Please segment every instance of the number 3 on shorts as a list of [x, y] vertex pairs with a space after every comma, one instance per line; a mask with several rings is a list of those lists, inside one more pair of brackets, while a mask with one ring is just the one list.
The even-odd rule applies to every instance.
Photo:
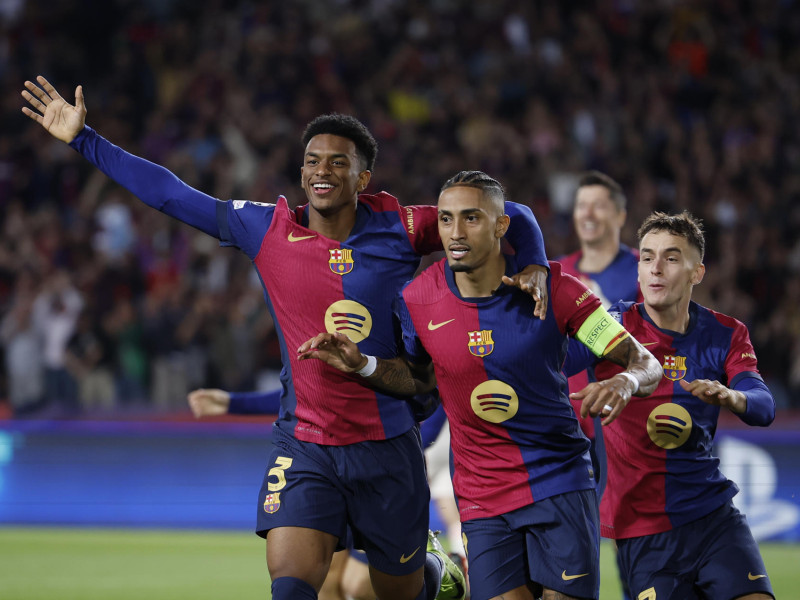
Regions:
[[291, 467], [293, 460], [292, 458], [284, 457], [276, 457], [276, 466], [270, 469], [268, 473], [268, 477], [274, 476], [278, 479], [276, 483], [268, 482], [268, 490], [272, 492], [281, 490], [286, 484], [285, 470]]
[[645, 590], [638, 595], [637, 600], [656, 600], [656, 591], [654, 586]]

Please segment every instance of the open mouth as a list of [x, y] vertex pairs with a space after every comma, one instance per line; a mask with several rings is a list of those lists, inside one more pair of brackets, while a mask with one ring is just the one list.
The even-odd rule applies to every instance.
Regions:
[[462, 258], [468, 254], [469, 248], [465, 246], [452, 246], [448, 248], [450, 255], [453, 259], [458, 260]]
[[319, 182], [321, 183], [315, 183], [311, 185], [311, 187], [317, 195], [325, 195], [331, 192], [335, 187], [335, 186], [329, 183]]

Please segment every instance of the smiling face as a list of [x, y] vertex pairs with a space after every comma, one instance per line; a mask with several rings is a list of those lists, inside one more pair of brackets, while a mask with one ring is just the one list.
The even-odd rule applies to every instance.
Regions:
[[661, 312], [676, 308], [679, 312], [687, 310], [693, 287], [702, 281], [705, 269], [702, 263], [699, 250], [689, 243], [687, 238], [664, 231], [653, 230], [645, 235], [640, 242], [640, 260], [638, 266], [638, 277], [646, 308]]
[[508, 227], [508, 217], [503, 214], [502, 201], [487, 197], [483, 190], [465, 185], [457, 185], [446, 189], [440, 194], [438, 202], [439, 232], [446, 254], [449, 266], [454, 272], [471, 272], [483, 266], [493, 258], [500, 256], [500, 241]]
[[573, 220], [576, 233], [582, 244], [592, 245], [614, 240], [619, 240], [620, 232], [625, 222], [626, 212], [619, 209], [613, 200], [609, 189], [602, 185], [596, 184], [579, 187], [577, 193], [573, 213]]
[[371, 176], [371, 172], [362, 168], [363, 162], [357, 153], [355, 143], [347, 138], [330, 134], [321, 134], [314, 137], [307, 143], [303, 167], [301, 169], [301, 183], [312, 209], [326, 217], [330, 217], [344, 209], [355, 209], [358, 194], [365, 189]]

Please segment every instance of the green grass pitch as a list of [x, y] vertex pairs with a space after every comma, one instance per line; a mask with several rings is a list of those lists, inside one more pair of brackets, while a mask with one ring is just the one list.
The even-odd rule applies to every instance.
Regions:
[[[251, 533], [48, 528], [0, 528], [0, 597], [4, 600], [106, 600], [140, 600], [144, 598], [167, 600], [235, 598], [241, 600], [269, 598], [269, 587], [264, 558], [264, 542]], [[778, 599], [796, 598], [800, 589], [800, 545], [762, 544], [762, 551]], [[601, 554], [602, 585], [601, 600], [617, 600], [620, 596], [613, 555], [609, 544], [603, 542]]]

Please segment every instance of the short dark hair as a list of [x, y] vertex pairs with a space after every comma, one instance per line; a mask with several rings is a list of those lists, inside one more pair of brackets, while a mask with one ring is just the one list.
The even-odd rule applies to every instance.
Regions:
[[461, 171], [445, 182], [441, 188], [440, 193], [450, 188], [460, 186], [471, 187], [479, 189], [489, 198], [498, 202], [501, 213], [504, 213], [504, 205], [506, 198], [504, 189], [501, 183], [485, 173], [481, 171]]
[[336, 135], [350, 140], [355, 144], [358, 155], [363, 161], [366, 170], [373, 171], [378, 149], [376, 140], [366, 126], [353, 116], [336, 113], [331, 113], [315, 117], [306, 127], [301, 138], [304, 148], [312, 138], [318, 135], [325, 134]]
[[578, 184], [578, 189], [589, 186], [596, 185], [602, 186], [608, 190], [610, 198], [614, 203], [618, 211], [626, 210], [627, 199], [620, 184], [609, 176], [596, 170], [592, 170], [584, 173], [581, 177]]
[[670, 215], [666, 213], [657, 211], [647, 217], [638, 230], [637, 235], [639, 242], [647, 233], [665, 231], [672, 235], [684, 238], [699, 251], [701, 261], [703, 260], [705, 248], [705, 240], [702, 221], [692, 216], [687, 210], [675, 215]]

